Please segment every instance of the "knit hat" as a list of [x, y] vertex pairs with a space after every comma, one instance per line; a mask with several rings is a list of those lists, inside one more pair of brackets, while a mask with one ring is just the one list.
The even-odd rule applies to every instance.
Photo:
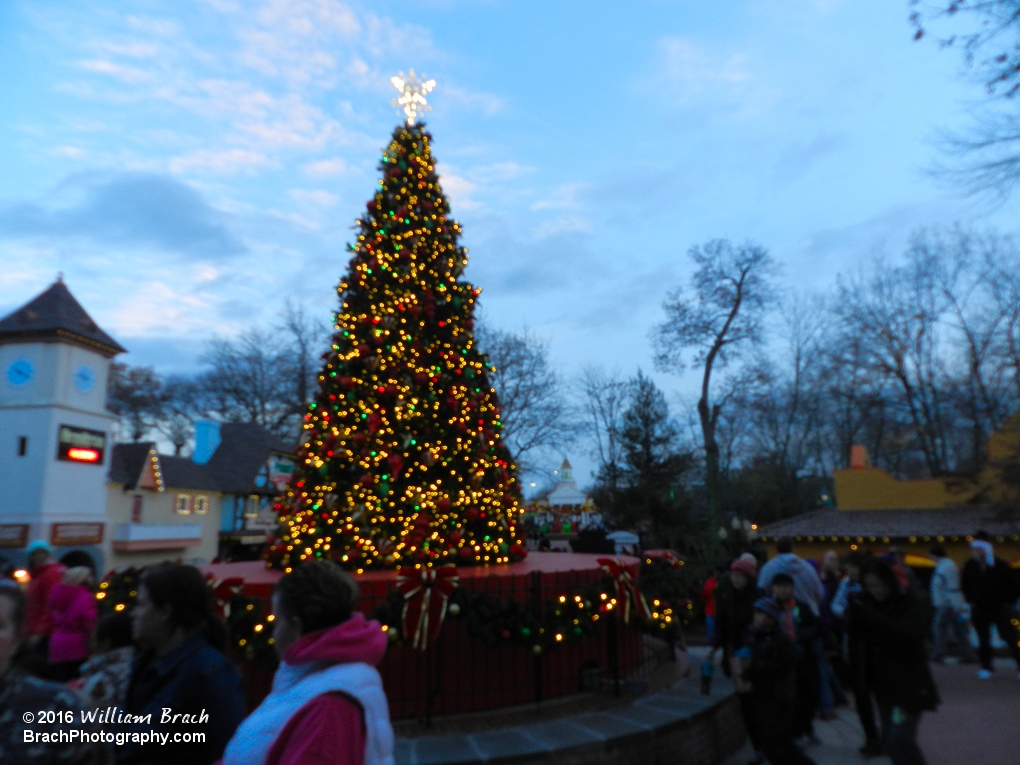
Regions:
[[778, 623], [781, 619], [784, 613], [784, 608], [774, 596], [766, 596], [756, 600], [753, 605], [754, 610], [760, 611], [770, 616]]
[[27, 547], [27, 553], [29, 556], [34, 552], [38, 550], [44, 550], [48, 553], [52, 552], [51, 546], [44, 540], [33, 540]]
[[737, 572], [742, 574], [752, 581], [756, 580], [757, 568], [755, 564], [742, 556], [732, 562], [729, 569], [732, 572]]
[[983, 552], [987, 565], [994, 566], [995, 562], [993, 548], [992, 544], [986, 541], [975, 539], [970, 544], [971, 549], [978, 549]]

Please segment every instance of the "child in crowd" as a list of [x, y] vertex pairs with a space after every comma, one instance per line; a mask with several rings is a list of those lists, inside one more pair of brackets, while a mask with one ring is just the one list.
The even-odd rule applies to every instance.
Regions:
[[131, 630], [131, 617], [127, 612], [110, 613], [99, 620], [93, 638], [93, 655], [81, 668], [81, 678], [71, 684], [97, 708], [123, 705], [126, 695], [134, 653]]
[[797, 650], [795, 642], [781, 625], [788, 618], [783, 605], [772, 595], [755, 600], [753, 620], [745, 646], [739, 653], [747, 657], [747, 667], [744, 671], [744, 679], [750, 682], [754, 725], [758, 742], [762, 752], [772, 765], [814, 765], [813, 761], [796, 746], [794, 738], [797, 692]]
[[794, 597], [795, 585], [793, 578], [786, 573], [777, 573], [772, 580], [771, 591], [776, 600], [782, 607], [780, 626], [795, 643], [797, 650], [797, 697], [795, 723], [795, 735], [816, 742], [813, 720], [818, 710], [820, 693], [819, 656], [824, 653], [821, 644], [819, 619], [808, 604]]

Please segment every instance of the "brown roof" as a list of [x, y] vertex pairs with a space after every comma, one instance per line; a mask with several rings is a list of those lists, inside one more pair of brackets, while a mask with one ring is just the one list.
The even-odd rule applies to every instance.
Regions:
[[910, 537], [965, 536], [982, 529], [995, 536], [1020, 535], [1020, 522], [999, 517], [994, 509], [977, 506], [962, 506], [948, 509], [886, 510], [845, 510], [827, 509], [803, 514], [760, 527], [759, 534], [765, 537], [849, 537], [853, 542], [857, 537], [870, 538], [910, 539]]
[[115, 444], [113, 448], [108, 479], [112, 483], [121, 484], [127, 489], [132, 489], [140, 479], [149, 452], [156, 445], [151, 442], [141, 442], [139, 443], [123, 443]]
[[[159, 462], [165, 486], [169, 489], [212, 491], [229, 494], [263, 493], [268, 489], [255, 486], [255, 478], [273, 452], [289, 452], [278, 438], [257, 424], [251, 423], [224, 423], [220, 428], [221, 442], [207, 464], [196, 464], [189, 458], [159, 454]], [[152, 443], [121, 443], [114, 446], [109, 477], [110, 482], [121, 484], [128, 490], [133, 489], [139, 479]]]
[[0, 320], [0, 342], [7, 340], [53, 340], [60, 339], [81, 345], [110, 357], [125, 352], [124, 348], [98, 326], [73, 296], [62, 280], [58, 279], [53, 285], [22, 307]]

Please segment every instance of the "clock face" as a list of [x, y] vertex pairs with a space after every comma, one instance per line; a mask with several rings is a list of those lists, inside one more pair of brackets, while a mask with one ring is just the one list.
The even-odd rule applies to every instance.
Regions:
[[17, 359], [7, 368], [7, 377], [10, 383], [15, 386], [21, 386], [27, 384], [32, 378], [34, 374], [34, 366], [26, 359]]
[[75, 385], [80, 392], [87, 392], [91, 391], [95, 384], [95, 374], [91, 367], [83, 365], [78, 367], [75, 373], [74, 378]]

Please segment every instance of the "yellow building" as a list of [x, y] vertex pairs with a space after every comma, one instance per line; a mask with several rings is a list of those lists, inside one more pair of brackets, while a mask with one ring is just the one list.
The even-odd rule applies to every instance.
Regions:
[[803, 557], [819, 557], [829, 548], [841, 553], [869, 549], [879, 553], [894, 545], [907, 551], [913, 566], [933, 565], [928, 554], [933, 544], [940, 542], [958, 563], [968, 558], [971, 537], [979, 528], [991, 535], [998, 556], [1020, 568], [1020, 479], [1020, 446], [1020, 413], [1014, 415], [990, 438], [987, 447], [988, 462], [976, 476], [913, 480], [899, 480], [883, 469], [870, 466], [863, 446], [853, 446], [850, 468], [833, 472], [837, 508], [812, 512], [765, 526], [760, 531], [767, 543], [773, 543], [783, 536], [793, 539]]

